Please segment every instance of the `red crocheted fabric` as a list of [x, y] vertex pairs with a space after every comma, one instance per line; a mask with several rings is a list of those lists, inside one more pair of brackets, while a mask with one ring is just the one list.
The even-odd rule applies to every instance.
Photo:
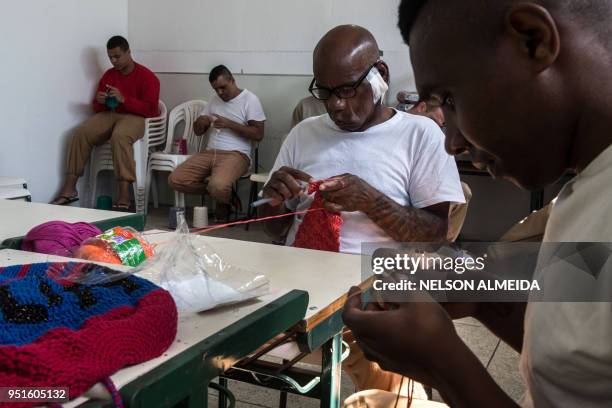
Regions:
[[[86, 285], [60, 283], [48, 277], [47, 271], [65, 264], [35, 264], [23, 266], [19, 265], [0, 269], [0, 385], [14, 387], [68, 387], [71, 399], [83, 393], [98, 381], [102, 381], [123, 367], [140, 363], [161, 355], [173, 342], [177, 329], [177, 311], [173, 300], [168, 292], [143, 279], [134, 276], [104, 284]], [[111, 270], [98, 266], [82, 266], [74, 263], [75, 267], [90, 268], [92, 273], [107, 274]], [[4, 404], [0, 401], [0, 407], [27, 407], [40, 404], [29, 402]]]
[[[340, 213], [326, 210], [308, 212], [299, 226], [293, 245], [295, 247], [335, 252], [339, 252], [340, 246], [340, 232], [343, 222]], [[319, 191], [319, 183], [310, 183], [308, 194], [316, 193], [310, 210], [323, 208], [323, 198]]]

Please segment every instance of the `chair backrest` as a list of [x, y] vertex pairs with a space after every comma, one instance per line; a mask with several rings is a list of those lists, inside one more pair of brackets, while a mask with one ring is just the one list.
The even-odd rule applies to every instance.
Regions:
[[176, 106], [170, 113], [168, 123], [168, 131], [166, 145], [164, 151], [166, 153], [172, 153], [172, 149], [175, 136], [176, 127], [182, 122], [184, 122], [184, 130], [181, 139], [186, 140], [188, 153], [192, 153], [199, 150], [201, 143], [202, 137], [194, 135], [193, 124], [207, 104], [207, 102], [202, 100], [191, 100]]
[[259, 141], [251, 141], [251, 160], [250, 165], [245, 174], [242, 175], [241, 178], [249, 178], [253, 174], [258, 172], [259, 166]]
[[190, 115], [189, 126], [186, 126], [183, 138], [187, 139], [187, 148], [189, 153], [200, 152], [202, 148], [202, 144], [204, 140], [204, 135], [198, 136], [194, 133], [193, 126], [194, 122], [198, 119], [204, 109], [207, 105], [207, 102], [202, 100], [193, 100], [188, 103], [187, 108]]
[[159, 100], [159, 113], [158, 117], [148, 118], [145, 121], [145, 135], [148, 141], [148, 146], [149, 148], [157, 146], [163, 144], [166, 139], [167, 121], [167, 108], [163, 101]]

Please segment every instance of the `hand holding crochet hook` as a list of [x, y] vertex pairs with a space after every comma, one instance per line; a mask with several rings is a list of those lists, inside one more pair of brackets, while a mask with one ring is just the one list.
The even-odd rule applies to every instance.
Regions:
[[[359, 177], [349, 174], [345, 174], [318, 181], [322, 183], [319, 188], [325, 201], [325, 208], [333, 212], [348, 211], [361, 211], [365, 213], [374, 206], [381, 193]], [[264, 198], [256, 201], [251, 206], [256, 207], [267, 204], [274, 207], [287, 200], [306, 194], [308, 183], [318, 182], [309, 175], [302, 171], [287, 167], [282, 167], [272, 175], [263, 192]]]
[[263, 195], [264, 199], [256, 201], [252, 204], [253, 208], [264, 204], [268, 204], [272, 207], [278, 207], [281, 203], [306, 194], [308, 184], [315, 181], [310, 175], [302, 171], [284, 166], [271, 175], [270, 179], [263, 189]]

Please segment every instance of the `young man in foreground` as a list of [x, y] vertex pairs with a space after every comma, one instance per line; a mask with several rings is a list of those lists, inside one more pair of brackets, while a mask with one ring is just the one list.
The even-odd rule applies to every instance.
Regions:
[[[522, 2], [513, 0], [448, 2], [441, 0], [405, 0], [401, 2], [399, 27], [410, 49], [418, 91], [426, 101], [442, 106], [447, 124], [446, 149], [453, 154], [469, 151], [476, 166], [487, 169], [495, 178], [505, 178], [526, 189], [541, 188], [556, 181], [569, 168], [579, 175], [565, 186], [553, 208], [545, 231], [544, 242], [612, 242], [612, 131], [612, 69], [612, 43], [609, 35], [612, 4], [606, 0], [583, 1], [544, 1]], [[468, 316], [477, 318], [521, 354], [521, 370], [528, 388], [522, 405], [540, 407], [612, 407], [612, 307], [610, 302], [506, 304], [464, 304], [459, 308], [433, 303], [403, 303], [398, 309], [385, 311], [372, 304], [363, 311], [357, 289], [352, 289], [344, 314], [344, 322], [352, 329], [367, 357], [378, 362], [385, 369], [395, 371], [436, 387], [452, 407], [512, 407], [517, 405], [501, 389], [455, 332], [451, 319]], [[610, 282], [610, 276], [600, 276], [598, 282]]]

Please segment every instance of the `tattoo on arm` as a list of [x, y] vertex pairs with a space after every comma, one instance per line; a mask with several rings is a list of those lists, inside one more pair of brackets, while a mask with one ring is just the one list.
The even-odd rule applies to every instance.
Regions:
[[369, 218], [385, 231], [393, 240], [400, 242], [440, 242], [446, 240], [446, 235], [448, 228], [448, 218], [445, 219], [437, 215], [425, 210], [412, 207], [405, 207], [400, 205], [388, 197], [382, 196], [377, 199], [372, 209], [366, 212]]

